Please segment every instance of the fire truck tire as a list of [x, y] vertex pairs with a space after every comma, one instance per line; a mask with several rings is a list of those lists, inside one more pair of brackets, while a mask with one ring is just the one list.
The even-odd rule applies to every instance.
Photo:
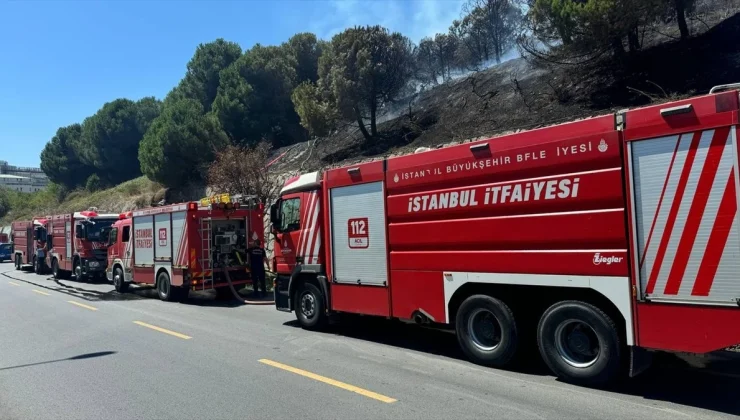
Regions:
[[86, 275], [82, 273], [82, 269], [79, 260], [75, 260], [73, 266], [73, 272], [75, 276], [76, 281], [81, 282], [86, 282], [88, 279]]
[[71, 272], [63, 270], [59, 269], [59, 264], [57, 259], [53, 259], [52, 264], [52, 274], [55, 279], [68, 279]]
[[162, 271], [157, 278], [157, 289], [160, 300], [171, 302], [176, 300], [177, 296], [177, 290], [171, 285], [169, 276], [166, 271]]
[[578, 301], [564, 301], [552, 305], [543, 315], [540, 320], [537, 333], [538, 345], [542, 358], [555, 375], [564, 380], [576, 384], [590, 386], [604, 386], [617, 378], [621, 365], [621, 344], [616, 324], [608, 315], [593, 305]]
[[456, 321], [456, 334], [462, 350], [471, 361], [482, 365], [494, 367], [502, 367], [508, 364], [515, 356], [519, 340], [517, 327], [513, 313], [504, 302], [487, 295], [474, 295], [467, 298], [461, 305], [457, 312]]
[[44, 274], [46, 270], [45, 269], [45, 260], [41, 260], [35, 257], [34, 256], [33, 263], [33, 270], [35, 274], [40, 275]]
[[299, 289], [296, 294], [295, 307], [296, 316], [299, 323], [304, 329], [320, 329], [326, 322], [327, 318], [324, 305], [325, 299], [320, 289], [313, 284], [305, 282]]
[[124, 280], [124, 276], [123, 272], [120, 267], [115, 267], [113, 273], [113, 282], [115, 290], [120, 293], [125, 293], [128, 288], [128, 284]]

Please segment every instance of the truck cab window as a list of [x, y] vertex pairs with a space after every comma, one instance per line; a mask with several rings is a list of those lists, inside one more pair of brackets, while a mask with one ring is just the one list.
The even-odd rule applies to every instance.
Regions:
[[283, 201], [281, 206], [280, 231], [283, 232], [288, 232], [300, 229], [300, 198], [292, 198]]
[[122, 238], [122, 242], [127, 243], [125, 242], [129, 242], [130, 236], [130, 226], [125, 226], [123, 227]]
[[111, 244], [111, 245], [116, 243], [118, 234], [118, 230], [117, 228], [113, 228], [110, 232], [109, 234], [109, 238], [108, 243]]

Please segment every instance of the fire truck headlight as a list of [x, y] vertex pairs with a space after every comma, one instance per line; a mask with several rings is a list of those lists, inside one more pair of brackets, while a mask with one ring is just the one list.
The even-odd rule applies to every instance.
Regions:
[[96, 261], [90, 261], [89, 264], [90, 267], [99, 267], [100, 263]]

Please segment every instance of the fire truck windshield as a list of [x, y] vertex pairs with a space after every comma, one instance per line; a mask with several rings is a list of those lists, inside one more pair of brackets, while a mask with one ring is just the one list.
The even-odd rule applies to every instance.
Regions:
[[107, 241], [108, 235], [115, 220], [97, 220], [93, 222], [84, 223], [85, 229], [85, 237], [88, 241], [99, 242], [103, 242]]

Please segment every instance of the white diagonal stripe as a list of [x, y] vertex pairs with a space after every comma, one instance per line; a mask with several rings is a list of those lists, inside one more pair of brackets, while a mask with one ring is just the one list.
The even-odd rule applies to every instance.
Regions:
[[[306, 248], [311, 247], [311, 240], [316, 229], [316, 224], [318, 216], [319, 211], [318, 194], [314, 191], [313, 195], [315, 198], [313, 206], [314, 208], [312, 214], [312, 218], [310, 226], [311, 226], [311, 229], [307, 236], [307, 241]], [[303, 260], [307, 263], [310, 263], [308, 259]], [[306, 253], [312, 250], [306, 249]], [[308, 256], [310, 259], [310, 254]]]
[[305, 250], [308, 233], [310, 229], [310, 222], [313, 211], [314, 210], [313, 203], [315, 196], [309, 193], [307, 202], [305, 222], [304, 226], [301, 226], [302, 231], [303, 235], [300, 237], [298, 249], [296, 253], [297, 257], [303, 255]]
[[[671, 157], [675, 146], [674, 141], [680, 141], [676, 154], [666, 185], [662, 203], [658, 213], [649, 246], [645, 255], [644, 263], [640, 271], [643, 287], [644, 288], [648, 281], [661, 239], [663, 235], [672, 203], [676, 193], [678, 183], [687, 155], [693, 134], [685, 134], [679, 138], [669, 137], [671, 147]], [[645, 235], [648, 235], [655, 216], [653, 212], [650, 219], [645, 218], [642, 222], [642, 224], [646, 230]], [[638, 186], [635, 190], [635, 196], [638, 203], [643, 202], [649, 197], [641, 197], [643, 190]], [[655, 155], [656, 160], [655, 164], [661, 164], [665, 159], [664, 154]], [[644, 251], [645, 243], [643, 243], [640, 252], [641, 256]], [[655, 205], [657, 210], [657, 201], [660, 197], [655, 197], [656, 203]], [[653, 141], [659, 141], [662, 139], [650, 140]], [[648, 241], [645, 236], [644, 241]], [[667, 164], [670, 162], [666, 162], [662, 164]]]
[[678, 296], [690, 296], [694, 285], [696, 281], [697, 274], [705, 253], [709, 238], [717, 218], [720, 203], [724, 195], [728, 178], [732, 169], [734, 161], [733, 152], [730, 136], [728, 135], [720, 160], [716, 175], [713, 181], [706, 207], [703, 214], [697, 234], [682, 281]]
[[[316, 228], [314, 234], [315, 238], [311, 255], [310, 254], [311, 260], [308, 262], [312, 264], [318, 263], [318, 256], [321, 240], [321, 233], [320, 229]], [[317, 214], [320, 213], [320, 199], [317, 205]], [[315, 257], [316, 261], [313, 261]]]
[[689, 174], [685, 188], [676, 217], [675, 222], [658, 275], [653, 294], [653, 296], [663, 295], [669, 274], [685, 227], [687, 218], [696, 193], [697, 185], [703, 169], [714, 132], [714, 130], [709, 130], [702, 133]]

